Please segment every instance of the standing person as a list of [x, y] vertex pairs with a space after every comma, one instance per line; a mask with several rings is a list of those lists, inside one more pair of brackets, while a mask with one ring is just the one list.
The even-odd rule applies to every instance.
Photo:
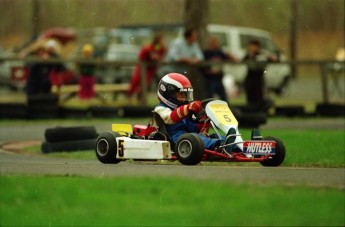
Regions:
[[45, 45], [40, 46], [35, 52], [34, 55], [38, 60], [43, 60], [42, 62], [36, 62], [28, 65], [29, 73], [27, 82], [26, 87], [26, 92], [28, 96], [32, 95], [41, 94], [47, 94], [51, 92], [52, 81], [51, 74], [54, 72], [61, 72], [65, 70], [64, 64], [58, 63], [44, 62], [44, 60], [54, 59], [58, 59], [59, 58], [58, 54], [55, 49], [55, 42], [48, 41]]
[[[152, 42], [145, 46], [143, 46], [139, 53], [138, 60], [142, 61], [147, 63], [145, 74], [146, 72], [146, 83], [149, 87], [152, 83], [157, 70], [157, 63], [163, 60], [165, 56], [166, 52], [166, 48], [163, 42], [163, 38], [162, 34], [158, 33], [154, 35]], [[130, 84], [129, 93], [131, 97], [134, 93], [141, 94], [142, 90], [140, 80], [141, 82], [141, 66], [137, 65], [134, 70], [132, 76]]]
[[264, 76], [266, 65], [261, 63], [273, 62], [277, 61], [277, 57], [275, 56], [263, 53], [260, 42], [257, 40], [251, 40], [247, 46], [247, 52], [243, 59], [243, 62], [248, 64], [248, 68], [247, 75], [244, 82], [245, 91], [248, 105], [257, 110], [267, 111], [272, 104], [272, 101], [265, 99], [265, 81]]
[[[79, 95], [80, 99], [90, 99], [94, 97], [95, 95], [94, 87], [95, 85], [95, 80], [96, 80], [94, 75], [95, 69], [95, 65], [91, 63], [81, 63], [77, 66], [79, 67], [79, 72], [80, 76], [79, 81]], [[85, 44], [82, 48], [83, 59], [86, 60], [91, 60], [93, 57], [94, 50], [92, 45], [90, 44]]]
[[[222, 69], [224, 65], [218, 64], [208, 66], [203, 69], [203, 73], [205, 77], [205, 85], [206, 85], [205, 89], [207, 92], [207, 97], [212, 97], [217, 94], [218, 94], [221, 100], [227, 101], [227, 98], [224, 86], [222, 81], [224, 74]], [[222, 51], [219, 45], [218, 37], [211, 37], [209, 41], [208, 49], [203, 52], [205, 60], [211, 63], [215, 63], [229, 60], [231, 62], [236, 62], [236, 59], [232, 56]]]
[[190, 70], [190, 66], [194, 65], [204, 60], [203, 54], [197, 41], [198, 37], [197, 31], [193, 29], [186, 29], [182, 37], [175, 39], [169, 49], [166, 60], [169, 62], [180, 63], [173, 66], [173, 70], [169, 70], [172, 71], [182, 73], [188, 76]]

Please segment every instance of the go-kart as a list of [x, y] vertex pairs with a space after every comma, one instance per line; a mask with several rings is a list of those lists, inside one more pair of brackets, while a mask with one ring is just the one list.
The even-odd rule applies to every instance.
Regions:
[[[112, 124], [112, 131], [100, 133], [97, 139], [96, 146], [96, 155], [99, 161], [103, 163], [118, 163], [122, 161], [130, 159], [137, 160], [177, 160], [181, 163], [187, 165], [196, 165], [203, 161], [221, 161], [244, 162], [258, 162], [265, 166], [278, 166], [284, 161], [285, 155], [285, 145], [279, 138], [270, 136], [262, 137], [260, 133], [257, 129], [253, 129], [250, 140], [243, 140], [241, 135], [238, 130], [238, 122], [226, 102], [219, 100], [211, 99], [207, 99], [202, 101], [204, 109], [198, 114], [190, 114], [193, 121], [202, 125], [201, 133], [208, 136], [209, 130], [212, 126], [216, 136], [224, 141], [231, 141], [231, 143], [224, 142], [214, 150], [205, 149], [201, 138], [195, 133], [186, 133], [181, 136], [175, 144], [170, 139], [163, 121], [158, 114], [154, 112], [154, 119], [150, 120], [149, 125], [140, 125], [122, 124]], [[225, 136], [231, 128], [233, 133]], [[156, 124], [154, 127], [154, 120]]]

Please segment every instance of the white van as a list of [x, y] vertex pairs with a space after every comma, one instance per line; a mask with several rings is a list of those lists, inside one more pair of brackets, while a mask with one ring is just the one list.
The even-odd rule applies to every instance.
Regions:
[[[263, 50], [278, 54], [281, 64], [270, 64], [267, 66], [265, 75], [267, 88], [278, 94], [282, 92], [286, 86], [290, 78], [290, 65], [283, 63], [287, 59], [278, 49], [275, 45], [269, 32], [263, 30], [252, 28], [210, 24], [207, 28], [210, 35], [218, 37], [221, 46], [223, 50], [234, 55], [237, 59], [241, 59], [245, 56], [247, 43], [251, 40], [255, 39], [260, 41]], [[225, 78], [231, 76], [237, 84], [243, 84], [247, 71], [246, 65], [227, 65], [224, 70], [226, 75]]]

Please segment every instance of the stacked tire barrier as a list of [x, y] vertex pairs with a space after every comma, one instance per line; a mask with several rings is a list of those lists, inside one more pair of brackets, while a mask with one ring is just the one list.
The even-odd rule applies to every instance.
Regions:
[[330, 117], [344, 117], [345, 115], [345, 106], [340, 104], [318, 104], [316, 107], [316, 111], [317, 115], [321, 116]]
[[249, 108], [248, 108], [245, 106], [239, 106], [235, 107], [232, 107], [231, 109], [234, 115], [238, 121], [239, 122], [239, 126], [243, 128], [257, 128], [261, 125], [266, 123], [268, 117], [266, 113], [261, 111], [254, 111]]
[[14, 103], [2, 103], [4, 104], [0, 104], [0, 118], [13, 119], [24, 119], [28, 118], [28, 109], [26, 104]]
[[59, 109], [58, 104], [58, 98], [56, 95], [50, 94], [46, 94], [42, 95], [38, 95], [28, 96], [27, 102], [28, 114], [28, 118], [33, 119], [39, 119], [56, 118], [58, 117], [58, 113]]
[[41, 146], [41, 151], [44, 153], [56, 152], [67, 151], [92, 150], [95, 148], [96, 140], [98, 135], [94, 126], [79, 126], [77, 127], [62, 127], [50, 128], [46, 129], [44, 134], [45, 140]]
[[[102, 106], [92, 106], [88, 108], [80, 109], [82, 108], [59, 107], [57, 97], [53, 96], [36, 96], [28, 98], [27, 104], [15, 103], [0, 103], [0, 119], [51, 119], [58, 118], [62, 119], [67, 118], [86, 118], [84, 117], [105, 118], [129, 117], [131, 118], [152, 117], [152, 111], [155, 107], [135, 106], [124, 106], [120, 107]], [[341, 117], [345, 116], [345, 106], [341, 104], [317, 104], [314, 112], [306, 112], [304, 106], [300, 105], [278, 106], [274, 107], [274, 113], [270, 116], [295, 117], [308, 117], [312, 116], [329, 117]], [[253, 126], [263, 124], [267, 122], [267, 112], [254, 110], [247, 106], [231, 106], [231, 110], [235, 112], [234, 114], [242, 124], [240, 125]]]
[[294, 105], [296, 106], [283, 106], [275, 107], [275, 114], [276, 116], [293, 117], [302, 117], [306, 116], [306, 112], [305, 111], [304, 106]]

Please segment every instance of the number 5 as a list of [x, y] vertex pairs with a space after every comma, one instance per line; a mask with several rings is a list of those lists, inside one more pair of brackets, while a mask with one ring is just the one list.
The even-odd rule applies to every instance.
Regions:
[[225, 120], [225, 121], [230, 122], [231, 122], [231, 120], [229, 116], [227, 115], [223, 115], [223, 116]]

